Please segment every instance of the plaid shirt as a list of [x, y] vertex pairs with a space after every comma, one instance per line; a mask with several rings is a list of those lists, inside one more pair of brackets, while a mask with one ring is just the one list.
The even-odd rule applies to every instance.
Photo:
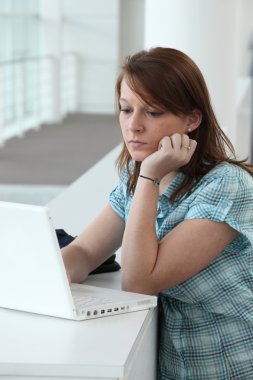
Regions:
[[[253, 380], [253, 231], [253, 179], [246, 171], [232, 164], [222, 163], [215, 168], [202, 178], [191, 193], [180, 200], [170, 203], [169, 198], [173, 190], [178, 186], [184, 175], [180, 173], [176, 176], [167, 190], [159, 198], [157, 219], [156, 223], [158, 240], [160, 240], [177, 225], [185, 219], [208, 219], [219, 222], [225, 222], [240, 233], [206, 268], [188, 280], [172, 288], [165, 290], [159, 294], [159, 355], [158, 380]], [[113, 208], [123, 220], [127, 219], [132, 198], [127, 193], [127, 177], [125, 171], [118, 185], [110, 194], [110, 203]]]

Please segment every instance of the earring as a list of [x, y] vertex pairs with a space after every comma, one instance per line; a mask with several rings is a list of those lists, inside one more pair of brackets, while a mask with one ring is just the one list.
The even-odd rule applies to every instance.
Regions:
[[190, 132], [193, 130], [190, 128], [189, 127], [187, 131]]

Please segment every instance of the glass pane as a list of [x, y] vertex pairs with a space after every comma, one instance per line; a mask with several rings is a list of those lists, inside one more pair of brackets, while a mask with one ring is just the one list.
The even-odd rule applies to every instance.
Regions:
[[11, 0], [12, 5], [12, 9], [16, 12], [32, 13], [36, 12], [34, 13], [38, 12], [39, 6], [39, 0]]
[[2, 87], [0, 103], [3, 123], [8, 124], [12, 123], [15, 119], [20, 120], [25, 118], [38, 112], [38, 77], [39, 73], [38, 66], [38, 62], [33, 59], [39, 55], [40, 49], [39, 43], [40, 39], [40, 20], [38, 16], [39, 8], [39, 1], [35, 0], [0, 0], [0, 70], [1, 74], [0, 79], [0, 86]]

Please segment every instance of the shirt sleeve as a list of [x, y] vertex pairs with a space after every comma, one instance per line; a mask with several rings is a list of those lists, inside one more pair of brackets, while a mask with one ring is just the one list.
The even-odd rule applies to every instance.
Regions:
[[162, 295], [172, 297], [187, 303], [196, 303], [201, 307], [218, 312], [227, 314], [235, 312], [233, 305], [234, 300], [241, 300], [244, 310], [247, 307], [249, 298], [246, 292], [253, 286], [247, 283], [247, 278], [251, 281], [251, 276], [248, 271], [252, 264], [251, 260], [253, 243], [253, 215], [252, 211], [253, 199], [253, 184], [252, 177], [245, 171], [241, 171], [233, 175], [225, 175], [212, 178], [201, 187], [196, 193], [195, 197], [188, 210], [185, 219], [203, 218], [219, 222], [225, 222], [241, 234], [233, 241], [205, 268], [200, 272], [191, 278], [173, 288], [168, 289], [162, 292]]
[[[200, 188], [191, 204], [187, 213], [184, 219], [208, 219], [219, 222], [225, 222], [240, 233], [252, 238], [252, 216], [253, 194], [253, 187], [251, 177], [249, 181], [247, 172], [247, 175], [241, 178], [235, 175], [228, 175], [220, 176], [211, 180], [208, 184]], [[249, 228], [251, 231], [249, 236], [248, 232]]]
[[110, 204], [113, 209], [119, 216], [124, 222], [126, 219], [125, 207], [126, 203], [126, 197], [125, 195], [126, 191], [124, 183], [121, 181], [120, 181], [117, 186], [113, 189], [109, 196], [109, 200]]

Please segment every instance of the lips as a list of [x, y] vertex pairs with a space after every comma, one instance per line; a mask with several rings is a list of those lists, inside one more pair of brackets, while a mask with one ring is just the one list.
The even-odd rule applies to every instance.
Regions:
[[136, 140], [131, 140], [127, 143], [132, 147], [135, 148], [139, 148], [144, 146], [145, 144], [146, 146], [146, 143]]

